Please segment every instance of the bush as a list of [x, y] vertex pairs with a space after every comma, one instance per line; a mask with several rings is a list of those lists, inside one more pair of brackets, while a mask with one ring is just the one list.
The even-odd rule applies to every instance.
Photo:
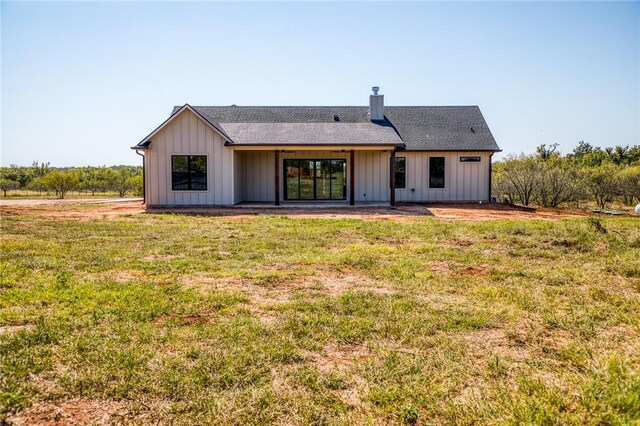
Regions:
[[538, 176], [540, 169], [539, 163], [534, 156], [520, 156], [510, 156], [496, 167], [496, 174], [494, 178], [497, 193], [500, 200], [509, 204], [520, 203], [528, 206], [533, 199], [538, 183]]
[[633, 205], [635, 201], [640, 202], [640, 166], [635, 166], [626, 168], [620, 171], [619, 176], [621, 195], [622, 195], [624, 204], [629, 205]]
[[4, 197], [7, 197], [7, 192], [11, 190], [14, 190], [19, 188], [19, 184], [17, 181], [10, 179], [9, 179], [4, 178], [0, 179], [0, 190], [2, 190], [4, 194]]
[[536, 190], [534, 196], [538, 204], [542, 206], [555, 208], [564, 203], [575, 201], [579, 200], [583, 194], [582, 176], [577, 168], [561, 160], [551, 160], [543, 163], [540, 168], [540, 172], [537, 178]]
[[55, 171], [50, 173], [49, 173], [43, 177], [43, 182], [46, 187], [55, 191], [59, 198], [63, 199], [66, 193], [69, 191], [77, 188], [79, 184], [79, 179], [76, 174], [70, 171]]
[[588, 170], [586, 180], [585, 178], [586, 189], [598, 206], [599, 208], [604, 209], [609, 203], [613, 202], [616, 196], [620, 194], [620, 184], [618, 168], [611, 164], [606, 163], [598, 167]]

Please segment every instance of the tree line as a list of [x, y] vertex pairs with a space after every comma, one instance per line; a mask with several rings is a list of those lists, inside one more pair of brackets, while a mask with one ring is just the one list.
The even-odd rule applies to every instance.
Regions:
[[493, 165], [493, 184], [492, 193], [502, 202], [510, 204], [521, 204], [527, 206], [533, 204], [545, 207], [555, 207], [587, 201], [593, 201], [599, 208], [604, 209], [614, 201], [618, 201], [626, 205], [632, 205], [640, 201], [640, 146], [619, 146], [602, 149], [581, 140], [571, 153], [564, 155], [559, 152], [557, 144], [539, 146], [534, 154], [511, 155]]
[[142, 170], [141, 166], [83, 167], [55, 168], [46, 163], [34, 161], [31, 166], [27, 167], [13, 165], [0, 168], [0, 190], [6, 198], [9, 191], [23, 190], [36, 192], [40, 195], [53, 193], [60, 198], [64, 198], [71, 190], [93, 195], [104, 193], [115, 192], [121, 197], [128, 195], [140, 196], [142, 192]]

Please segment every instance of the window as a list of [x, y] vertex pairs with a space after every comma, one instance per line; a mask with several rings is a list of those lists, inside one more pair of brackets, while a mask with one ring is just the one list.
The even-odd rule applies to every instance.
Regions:
[[481, 161], [481, 157], [479, 156], [463, 156], [459, 157], [459, 159], [460, 162], [479, 162]]
[[402, 189], [406, 187], [406, 157], [395, 157], [395, 188], [399, 188]]
[[429, 157], [429, 188], [445, 188], [445, 157]]
[[285, 200], [346, 200], [346, 160], [342, 159], [285, 159], [283, 164], [285, 176], [284, 185], [284, 190]]
[[207, 190], [207, 157], [204, 155], [173, 155], [171, 158], [172, 180], [172, 190]]

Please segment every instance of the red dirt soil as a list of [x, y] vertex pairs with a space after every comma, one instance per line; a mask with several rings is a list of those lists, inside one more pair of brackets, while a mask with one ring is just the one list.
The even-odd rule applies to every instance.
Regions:
[[[575, 210], [519, 207], [500, 204], [400, 204], [397, 208], [357, 206], [333, 207], [281, 207], [265, 206], [265, 208], [249, 207], [156, 209], [147, 211], [147, 213], [170, 213], [174, 214], [222, 216], [242, 220], [247, 220], [258, 215], [273, 215], [304, 219], [345, 219], [410, 221], [418, 217], [432, 217], [443, 220], [483, 221], [488, 220], [557, 219], [586, 217], [594, 214], [588, 212]], [[80, 220], [113, 219], [125, 214], [136, 215], [145, 213], [144, 206], [137, 200], [113, 202], [89, 203], [85, 200], [45, 200], [36, 200], [32, 203], [27, 200], [17, 200], [13, 204], [9, 199], [0, 204], [0, 217], [7, 217], [25, 215], [34, 215], [52, 218], [66, 218]]]

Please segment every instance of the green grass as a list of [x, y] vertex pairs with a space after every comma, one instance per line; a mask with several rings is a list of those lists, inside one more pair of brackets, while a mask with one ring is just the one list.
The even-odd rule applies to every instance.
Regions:
[[126, 420], [146, 424], [550, 424], [632, 424], [640, 420], [640, 221], [617, 218], [594, 220], [450, 222], [420, 216], [411, 221], [331, 219], [300, 219], [268, 215], [245, 218], [174, 215], [130, 215], [86, 221], [42, 215], [53, 208], [3, 216], [0, 252], [0, 328], [8, 330], [0, 335], [0, 416], [28, 415], [43, 407], [81, 400], [101, 411], [117, 410]]

